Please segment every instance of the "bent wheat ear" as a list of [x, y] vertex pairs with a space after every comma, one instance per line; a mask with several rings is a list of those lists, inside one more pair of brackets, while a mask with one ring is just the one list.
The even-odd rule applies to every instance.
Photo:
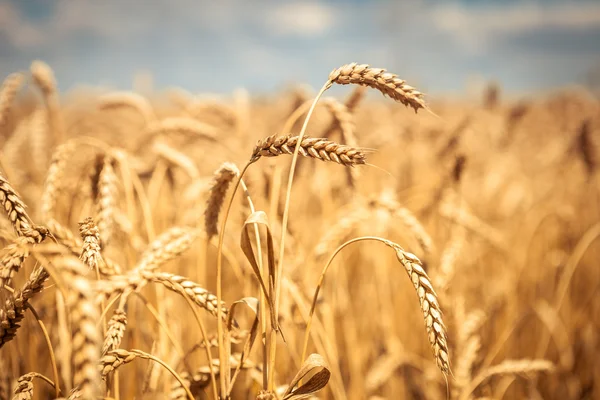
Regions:
[[[319, 159], [323, 161], [335, 162], [347, 166], [352, 166], [366, 163], [366, 158], [365, 153], [361, 149], [336, 143], [323, 138], [316, 138], [304, 137], [300, 143], [299, 154], [305, 157]], [[292, 155], [298, 142], [298, 136], [285, 135], [281, 136], [273, 135], [263, 140], [259, 140], [253, 150], [250, 162], [254, 162], [263, 157], [275, 157], [285, 154]]]
[[329, 78], [330, 82], [344, 85], [349, 84], [356, 84], [370, 87], [378, 90], [385, 95], [405, 105], [411, 107], [416, 111], [421, 108], [425, 109], [427, 108], [423, 99], [423, 94], [407, 84], [395, 74], [387, 72], [385, 69], [377, 68], [373, 68], [366, 64], [351, 63], [334, 70], [330, 73]]
[[0, 174], [0, 205], [5, 211], [16, 232], [19, 236], [23, 236], [29, 238], [31, 242], [36, 243], [43, 241], [48, 232], [44, 227], [34, 225], [26, 210], [26, 206], [17, 193], [6, 179]]
[[395, 243], [390, 242], [387, 244], [396, 251], [397, 258], [405, 268], [411, 280], [419, 298], [420, 304], [428, 334], [429, 341], [438, 366], [443, 373], [447, 374], [450, 370], [450, 364], [446, 328], [442, 319], [442, 313], [437, 299], [437, 295], [434, 290], [420, 260], [414, 255], [405, 251]]
[[120, 309], [116, 309], [113, 315], [108, 323], [108, 328], [105, 336], [104, 341], [102, 348], [102, 355], [104, 356], [107, 352], [118, 349], [120, 345], [125, 332], [128, 320], [127, 321], [127, 316], [125, 311], [119, 308]]

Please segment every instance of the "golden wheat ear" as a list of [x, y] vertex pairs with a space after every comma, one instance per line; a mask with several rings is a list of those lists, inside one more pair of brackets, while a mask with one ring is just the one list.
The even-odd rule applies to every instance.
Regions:
[[371, 67], [367, 64], [350, 63], [343, 66], [332, 71], [329, 76], [329, 82], [343, 85], [354, 84], [370, 87], [380, 91], [383, 94], [405, 105], [411, 107], [416, 111], [427, 108], [423, 99], [423, 94], [411, 86], [407, 84], [405, 80], [401, 79], [395, 74], [388, 72], [384, 69]]

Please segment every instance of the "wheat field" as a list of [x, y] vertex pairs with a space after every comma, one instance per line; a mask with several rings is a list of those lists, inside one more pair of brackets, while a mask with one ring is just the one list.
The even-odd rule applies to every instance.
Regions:
[[258, 98], [241, 89], [222, 97], [188, 93], [183, 87], [154, 93], [116, 92], [100, 88], [59, 93], [51, 67], [37, 60], [29, 69], [7, 76], [0, 90], [0, 200], [5, 211], [0, 220], [0, 399], [371, 399], [600, 399], [600, 100], [582, 89], [565, 89], [518, 101], [502, 99], [501, 88], [491, 84], [480, 99], [442, 100], [427, 96], [393, 73], [363, 64], [336, 65], [319, 92], [299, 86]]

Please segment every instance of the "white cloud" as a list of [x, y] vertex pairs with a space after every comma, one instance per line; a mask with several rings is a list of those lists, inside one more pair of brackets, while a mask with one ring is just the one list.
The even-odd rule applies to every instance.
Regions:
[[333, 28], [335, 21], [335, 12], [331, 7], [324, 4], [309, 2], [301, 2], [297, 2], [274, 6], [274, 8], [269, 8], [267, 12], [267, 24], [274, 34], [312, 37], [321, 35]]
[[537, 3], [517, 3], [467, 7], [459, 4], [443, 5], [438, 6], [432, 11], [431, 18], [434, 25], [437, 29], [451, 34], [471, 50], [476, 51], [481, 50], [492, 40], [501, 36], [519, 34], [544, 28], [555, 28], [577, 30], [600, 27], [600, 3], [585, 2], [553, 3]]
[[13, 46], [18, 47], [29, 47], [42, 44], [45, 40], [44, 36], [37, 27], [24, 19], [13, 5], [9, 3], [0, 3], [0, 34], [5, 35]]

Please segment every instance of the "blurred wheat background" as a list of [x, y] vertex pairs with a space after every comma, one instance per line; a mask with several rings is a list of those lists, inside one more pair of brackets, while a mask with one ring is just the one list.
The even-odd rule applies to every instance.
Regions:
[[371, 399], [600, 399], [600, 67], [600, 4], [591, 1], [383, 2], [149, 2], [0, 1], [0, 202], [4, 211], [0, 219], [0, 399]]

